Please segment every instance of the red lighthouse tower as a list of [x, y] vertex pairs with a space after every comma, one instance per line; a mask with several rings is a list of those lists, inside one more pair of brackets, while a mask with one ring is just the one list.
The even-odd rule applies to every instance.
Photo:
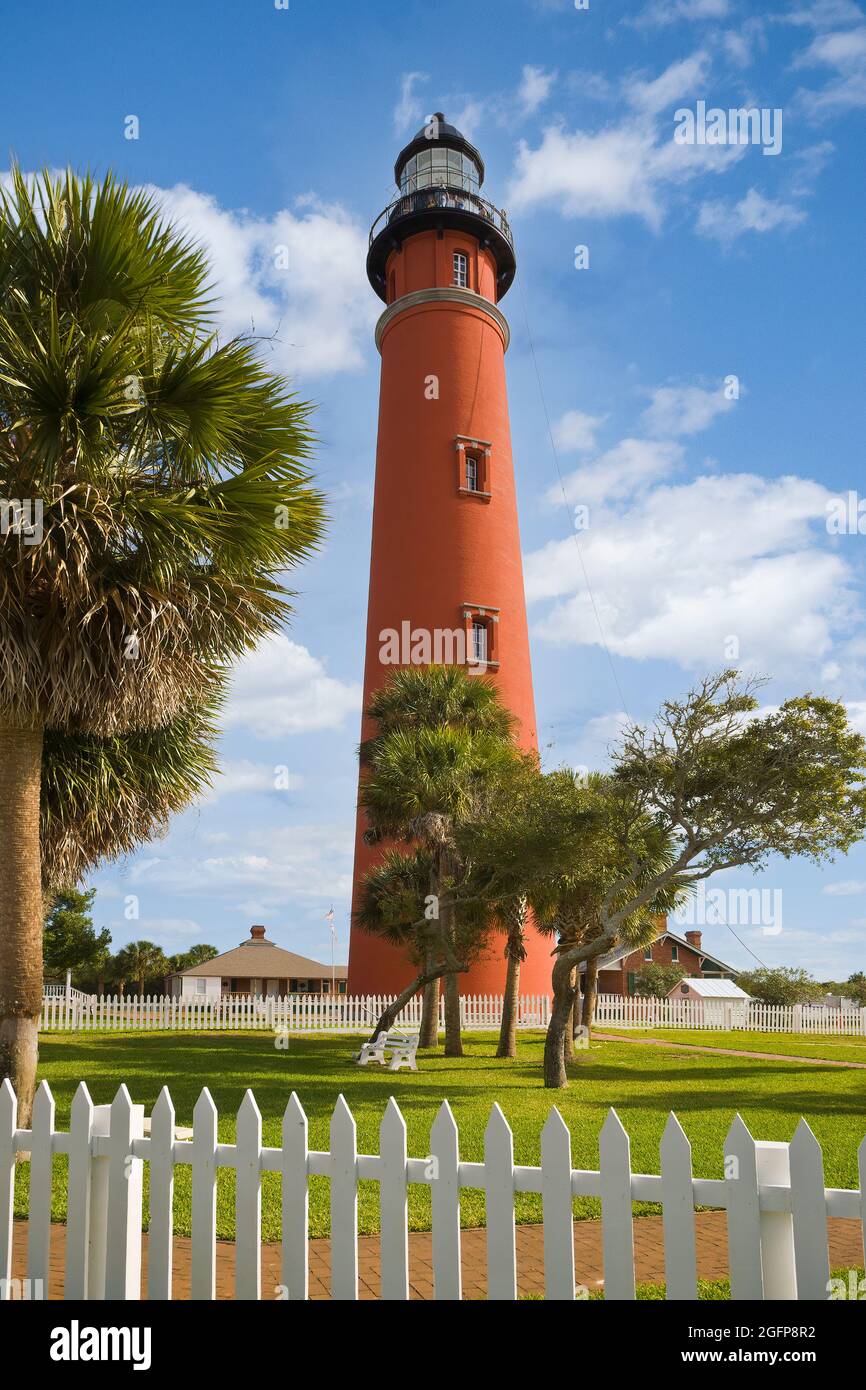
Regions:
[[[520, 746], [535, 749], [537, 741], [505, 376], [509, 329], [499, 305], [517, 269], [507, 217], [479, 195], [485, 169], [478, 150], [438, 112], [399, 155], [394, 169], [399, 195], [372, 225], [367, 267], [370, 283], [386, 304], [375, 331], [382, 364], [363, 701], [386, 680], [397, 662], [471, 660], [496, 678], [503, 701], [517, 718]], [[385, 942], [352, 929], [347, 986], [351, 994], [392, 993], [409, 982], [413, 968], [402, 952]], [[493, 937], [486, 955], [460, 980], [463, 993], [501, 993], [505, 975], [502, 938]], [[550, 946], [532, 931], [521, 976], [522, 992], [547, 992], [550, 979]], [[363, 843], [364, 817], [359, 812], [355, 856], [355, 887], [378, 853]]]

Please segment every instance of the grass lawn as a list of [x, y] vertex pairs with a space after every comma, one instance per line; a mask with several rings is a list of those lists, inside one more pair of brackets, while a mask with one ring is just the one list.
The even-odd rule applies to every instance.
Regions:
[[[355, 1114], [360, 1152], [378, 1153], [378, 1125], [389, 1095], [394, 1094], [407, 1121], [410, 1156], [429, 1153], [429, 1129], [442, 1098], [447, 1096], [459, 1125], [463, 1159], [482, 1160], [484, 1130], [493, 1100], [498, 1100], [514, 1132], [516, 1163], [538, 1164], [540, 1130], [554, 1102], [571, 1128], [573, 1163], [580, 1168], [598, 1167], [598, 1134], [609, 1106], [614, 1105], [631, 1138], [634, 1171], [658, 1173], [658, 1147], [669, 1108], [675, 1109], [692, 1143], [696, 1176], [723, 1177], [723, 1137], [738, 1110], [757, 1139], [790, 1140], [801, 1114], [807, 1118], [825, 1151], [825, 1181], [829, 1186], [856, 1187], [856, 1150], [866, 1130], [866, 1073], [676, 1051], [616, 1042], [596, 1042], [574, 1062], [567, 1091], [546, 1092], [541, 1083], [542, 1033], [520, 1034], [517, 1061], [496, 1060], [494, 1034], [468, 1034], [463, 1059], [446, 1059], [438, 1052], [420, 1053], [418, 1074], [357, 1068], [351, 1059], [358, 1040], [334, 1035], [293, 1037], [288, 1051], [275, 1051], [273, 1037], [265, 1033], [177, 1033], [45, 1034], [40, 1041], [40, 1075], [49, 1081], [57, 1104], [58, 1126], [66, 1127], [75, 1086], [84, 1079], [96, 1104], [110, 1101], [122, 1080], [149, 1114], [162, 1085], [169, 1085], [179, 1124], [191, 1125], [193, 1106], [203, 1084], [208, 1085], [220, 1115], [219, 1140], [234, 1140], [234, 1116], [247, 1086], [252, 1087], [263, 1115], [264, 1145], [278, 1146], [281, 1115], [294, 1089], [310, 1117], [310, 1147], [327, 1150], [329, 1115], [341, 1091]], [[280, 1238], [279, 1178], [274, 1174], [263, 1175], [263, 1239]], [[218, 1187], [218, 1227], [221, 1238], [234, 1238], [234, 1172], [221, 1169]], [[329, 1233], [328, 1180], [311, 1180], [310, 1212], [311, 1234]], [[176, 1168], [175, 1209], [177, 1233], [190, 1233], [190, 1168]], [[361, 1183], [358, 1219], [362, 1233], [378, 1231], [378, 1184]], [[412, 1185], [409, 1194], [410, 1228], [429, 1229], [429, 1188]], [[464, 1226], [484, 1224], [484, 1194], [468, 1189], [461, 1195]], [[65, 1157], [57, 1156], [53, 1217], [65, 1220]], [[518, 1220], [540, 1221], [542, 1204], [537, 1194], [517, 1194]], [[27, 1163], [17, 1173], [16, 1215], [26, 1215]], [[577, 1217], [599, 1216], [599, 1203], [592, 1198], [575, 1201]]]
[[866, 1063], [866, 1036], [845, 1036], [841, 1037], [754, 1032], [741, 1030], [730, 1031], [671, 1029], [619, 1029], [603, 1025], [598, 1030], [603, 1033], [623, 1037], [652, 1038], [678, 1043], [690, 1043], [699, 1045], [784, 1055]]

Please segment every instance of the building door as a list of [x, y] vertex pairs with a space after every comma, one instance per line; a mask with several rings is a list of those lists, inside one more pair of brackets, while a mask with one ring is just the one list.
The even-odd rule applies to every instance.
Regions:
[[279, 983], [278, 979], [272, 979], [268, 978], [266, 984], [266, 993], [268, 997], [276, 997], [279, 992]]

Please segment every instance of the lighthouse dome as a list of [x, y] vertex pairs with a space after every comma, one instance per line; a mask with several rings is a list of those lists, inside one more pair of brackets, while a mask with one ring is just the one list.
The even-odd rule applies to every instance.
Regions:
[[424, 187], [444, 186], [477, 192], [484, 180], [484, 164], [480, 153], [455, 126], [447, 122], [443, 112], [437, 112], [432, 115], [398, 156], [395, 165], [395, 181], [403, 194]]

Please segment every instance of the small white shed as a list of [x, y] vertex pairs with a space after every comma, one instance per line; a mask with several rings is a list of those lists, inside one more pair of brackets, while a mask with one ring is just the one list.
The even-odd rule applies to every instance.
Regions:
[[686, 977], [669, 992], [668, 998], [692, 1001], [697, 1005], [694, 1011], [697, 1016], [696, 1020], [705, 1026], [728, 1027], [743, 1027], [748, 1020], [748, 1007], [752, 999], [735, 981], [728, 979], [706, 979], [699, 977]]

